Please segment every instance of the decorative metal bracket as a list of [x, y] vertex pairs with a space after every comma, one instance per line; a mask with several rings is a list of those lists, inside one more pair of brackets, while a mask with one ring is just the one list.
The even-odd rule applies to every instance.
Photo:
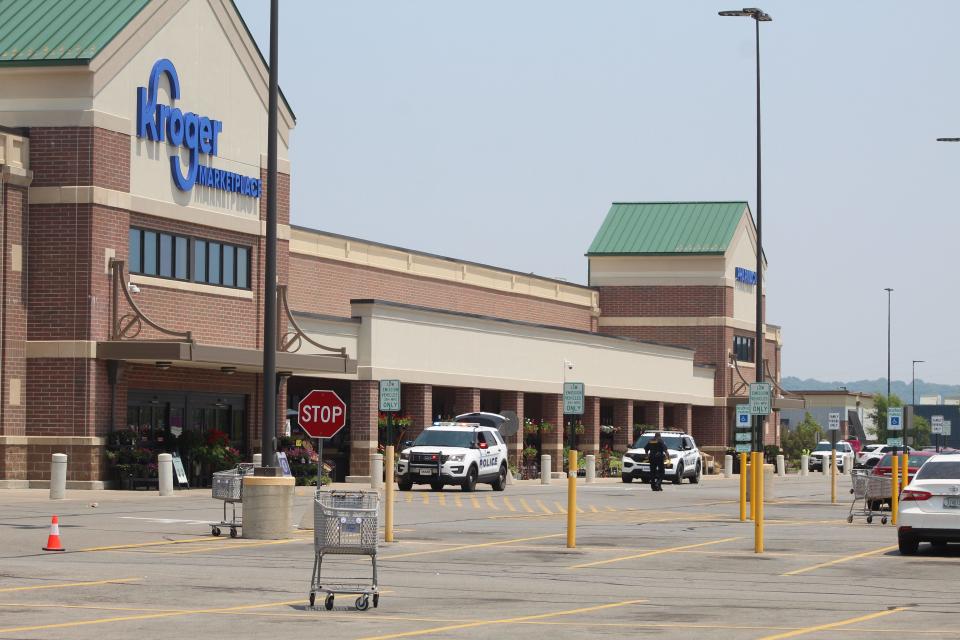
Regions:
[[[736, 372], [741, 381], [733, 390], [733, 395], [739, 395], [741, 390], [748, 389], [750, 384], [744, 377], [741, 372], [737, 361], [733, 353], [728, 353], [728, 357], [732, 366]], [[778, 391], [781, 397], [800, 397], [795, 394], [782, 388], [778, 382], [769, 374], [769, 370], [765, 365], [764, 370], [764, 376], [772, 385], [774, 389]]]
[[[134, 301], [127, 286], [123, 260], [111, 259], [109, 263], [113, 281], [112, 288], [111, 322], [110, 335], [111, 340], [132, 340], [140, 334], [144, 323], [161, 333], [193, 343], [191, 331], [181, 332], [171, 330], [161, 326], [146, 315]], [[120, 316], [120, 297], [121, 291], [133, 312]]]
[[[326, 346], [312, 339], [300, 326], [295, 319], [289, 307], [287, 296], [287, 285], [277, 285], [277, 294], [279, 298], [277, 326], [278, 327], [277, 348], [279, 352], [296, 353], [302, 346], [303, 340], [317, 348], [347, 359], [346, 347], [336, 348]], [[279, 328], [284, 315], [294, 330], [280, 336]]]

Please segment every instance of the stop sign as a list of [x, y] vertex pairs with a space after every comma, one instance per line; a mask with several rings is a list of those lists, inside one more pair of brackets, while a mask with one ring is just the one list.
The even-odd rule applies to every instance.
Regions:
[[298, 423], [311, 438], [331, 438], [345, 426], [346, 418], [346, 405], [343, 401], [335, 392], [327, 390], [312, 390], [298, 403]]

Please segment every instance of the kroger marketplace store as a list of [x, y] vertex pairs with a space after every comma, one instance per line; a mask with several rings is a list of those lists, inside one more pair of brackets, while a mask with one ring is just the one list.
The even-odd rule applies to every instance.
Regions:
[[[754, 379], [755, 227], [746, 202], [614, 203], [592, 241], [584, 235], [589, 287], [299, 226], [290, 208], [288, 151], [297, 119], [282, 99], [279, 117], [279, 336], [262, 336], [266, 197], [267, 67], [231, 0], [121, 0], [76, 2], [70, 15], [55, 0], [3, 3], [0, 13], [0, 210], [3, 251], [0, 255], [0, 487], [46, 486], [52, 452], [68, 453], [68, 487], [95, 488], [124, 485], [124, 476], [149, 475], [149, 469], [123, 466], [110, 447], [120, 439], [147, 454], [179, 449], [195, 483], [209, 470], [183, 450], [187, 442], [202, 448], [214, 435], [247, 460], [260, 443], [261, 367], [263, 344], [278, 351], [278, 420], [266, 428], [297, 438], [299, 430], [288, 412], [311, 389], [334, 389], [348, 404], [348, 425], [324, 450], [334, 479], [363, 479], [384, 436], [378, 414], [378, 380], [401, 380], [403, 440], [411, 438], [434, 419], [471, 411], [515, 411], [529, 426], [510, 439], [511, 461], [518, 469], [535, 465], [541, 452], [559, 458], [571, 429], [582, 452], [599, 454], [625, 450], [637, 425], [686, 430], [708, 453], [722, 453], [733, 444], [734, 406], [742, 403]], [[764, 354], [770, 380], [780, 382], [781, 330], [767, 324]], [[585, 383], [584, 415], [563, 417], [563, 379]], [[766, 440], [775, 441], [779, 409], [798, 403], [775, 390], [774, 410], [767, 420]], [[319, 216], [335, 227], [337, 211]]]

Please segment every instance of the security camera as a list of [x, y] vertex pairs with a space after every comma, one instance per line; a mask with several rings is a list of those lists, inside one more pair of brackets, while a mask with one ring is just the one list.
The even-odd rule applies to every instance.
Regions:
[[140, 293], [140, 288], [135, 284], [131, 282], [132, 283], [128, 283], [127, 287], [129, 292], [136, 294]]

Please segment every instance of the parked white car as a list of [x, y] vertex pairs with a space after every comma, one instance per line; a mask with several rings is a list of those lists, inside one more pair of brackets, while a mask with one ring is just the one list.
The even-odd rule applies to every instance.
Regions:
[[932, 456], [922, 465], [912, 481], [901, 493], [898, 512], [898, 543], [901, 554], [910, 555], [916, 553], [921, 542], [930, 542], [936, 547], [943, 547], [952, 542], [960, 542], [960, 454], [942, 454]]
[[[814, 450], [809, 457], [808, 467], [809, 471], [818, 470], [825, 472], [829, 470], [833, 446], [829, 441], [824, 440], [819, 442]], [[838, 470], [842, 473], [852, 468], [854, 455], [852, 447], [848, 442], [842, 441], [836, 442], [836, 450]]]
[[[683, 478], [689, 478], [690, 482], [695, 484], [700, 482], [703, 472], [700, 452], [692, 436], [680, 431], [661, 431], [661, 436], [668, 449], [670, 465], [665, 467], [664, 480], [672, 480], [674, 484], [680, 484]], [[629, 484], [634, 479], [639, 479], [643, 482], [650, 482], [650, 467], [644, 447], [655, 435], [657, 431], [647, 431], [640, 435], [632, 446], [625, 452], [622, 462], [622, 481]]]
[[855, 466], [859, 467], [863, 467], [866, 459], [872, 454], [884, 446], [884, 445], [880, 443], [866, 444], [856, 456], [855, 462]]
[[[863, 452], [858, 458], [858, 465], [865, 468], [872, 468], [887, 454], [893, 453], [895, 451], [903, 453], [903, 448], [882, 444], [868, 446], [876, 447], [864, 456]], [[916, 450], [908, 445], [907, 451], [912, 453]]]

